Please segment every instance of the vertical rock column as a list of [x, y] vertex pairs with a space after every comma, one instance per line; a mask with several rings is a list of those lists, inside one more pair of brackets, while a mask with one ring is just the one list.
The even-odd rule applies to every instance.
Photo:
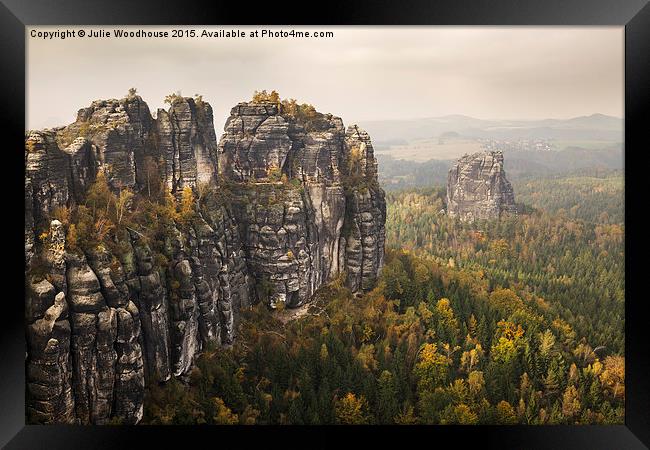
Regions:
[[173, 374], [177, 376], [187, 372], [190, 368], [196, 355], [201, 347], [199, 339], [199, 308], [196, 295], [192, 267], [184, 248], [183, 237], [178, 230], [174, 230], [177, 236], [173, 239], [174, 259], [171, 263], [169, 289], [169, 313], [171, 329], [172, 357]]
[[76, 423], [75, 404], [72, 389], [72, 367], [70, 359], [70, 340], [71, 332], [68, 317], [68, 306], [63, 292], [55, 294], [55, 287], [46, 280], [30, 285], [27, 303], [27, 320], [36, 319], [28, 325], [27, 333], [29, 354], [26, 377], [27, 387], [27, 415], [30, 423]]
[[77, 418], [83, 424], [105, 424], [110, 418], [113, 401], [113, 388], [115, 381], [115, 364], [118, 357], [113, 345], [117, 335], [117, 318], [114, 309], [108, 307], [102, 294], [99, 280], [87, 263], [84, 255], [68, 255], [66, 276], [67, 280], [69, 300], [71, 308], [72, 339], [71, 344], [73, 367], [73, 383]]
[[143, 417], [144, 387], [145, 389], [143, 355], [139, 341], [141, 328], [138, 309], [133, 302], [129, 301], [128, 305], [116, 309], [117, 317], [117, 338], [115, 346], [117, 352], [116, 377], [114, 393], [115, 399], [113, 416], [120, 418], [126, 424], [136, 424]]
[[218, 306], [213, 293], [213, 285], [216, 289], [215, 283], [221, 266], [218, 253], [215, 243], [215, 231], [203, 218], [199, 212], [193, 228], [194, 237], [190, 262], [192, 274], [192, 280], [194, 284], [199, 310], [199, 332], [204, 343], [217, 342], [220, 336], [221, 329], [218, 314]]
[[97, 277], [100, 284], [101, 293], [110, 309], [115, 313], [117, 325], [117, 331], [113, 345], [116, 351], [114, 397], [113, 407], [111, 416], [119, 418], [122, 423], [129, 424], [137, 423], [142, 417], [144, 394], [144, 367], [143, 356], [139, 340], [141, 328], [138, 309], [130, 297], [130, 293], [126, 283], [124, 271], [120, 263], [106, 249], [98, 249], [87, 255], [89, 265]]
[[168, 380], [171, 376], [169, 322], [167, 308], [167, 295], [159, 273], [153, 266], [153, 260], [150, 248], [136, 231], [129, 231], [131, 250], [122, 257], [122, 264], [125, 270], [126, 282], [139, 312], [140, 321], [142, 329], [141, 340], [145, 357], [146, 366], [145, 374], [155, 380]]
[[503, 168], [503, 153], [499, 151], [483, 152], [463, 156], [449, 169], [447, 188], [447, 214], [452, 217], [458, 217], [464, 221], [497, 219], [504, 213], [516, 213], [517, 209], [515, 203], [513, 190]]
[[297, 301], [290, 301], [289, 306], [297, 306], [308, 300], [320, 285], [336, 277], [343, 267], [339, 265], [339, 239], [343, 225], [345, 212], [345, 195], [341, 180], [340, 164], [343, 157], [343, 150], [345, 130], [341, 119], [333, 115], [316, 113], [315, 117], [308, 124], [297, 121], [290, 122], [289, 135], [293, 143], [290, 156], [291, 164], [289, 168], [292, 176], [302, 182], [303, 190], [303, 203], [300, 207], [304, 212], [306, 248], [309, 258], [304, 261], [310, 265], [304, 268], [309, 274], [307, 286], [301, 285]]
[[56, 133], [53, 129], [43, 131], [32, 131], [27, 135], [25, 143], [25, 165], [26, 189], [31, 189], [28, 194], [31, 198], [32, 220], [35, 227], [46, 228], [50, 225], [47, 219], [52, 211], [57, 207], [66, 205], [70, 196], [69, 184], [70, 174], [69, 169], [70, 157], [59, 149], [56, 139]]
[[252, 280], [250, 276], [243, 246], [237, 225], [231, 212], [225, 206], [210, 201], [200, 213], [202, 220], [198, 222], [196, 229], [197, 246], [193, 251], [193, 255], [199, 258], [203, 267], [203, 278], [208, 284], [211, 290], [213, 310], [218, 324], [218, 333], [220, 342], [227, 345], [232, 344], [234, 337], [235, 316], [240, 309], [249, 307], [251, 303]]
[[157, 115], [156, 126], [158, 141], [158, 150], [164, 162], [164, 171], [167, 188], [172, 192], [176, 192], [186, 187], [196, 187], [203, 183], [210, 183], [216, 180], [217, 169], [216, 138], [213, 123], [212, 107], [203, 101], [196, 101], [191, 98], [177, 97], [172, 103], [168, 111], [159, 108]]
[[65, 277], [65, 239], [61, 223], [55, 220], [51, 223], [42, 262], [36, 261], [47, 273], [46, 279], [28, 280], [25, 314], [28, 325], [27, 335], [29, 354], [27, 362], [27, 414], [31, 421], [39, 423], [76, 423], [75, 404], [72, 390], [73, 382], [72, 378], [73, 366], [70, 358], [71, 346], [71, 330], [68, 305], [66, 300], [65, 291], [67, 285]]
[[384, 253], [386, 208], [384, 191], [377, 184], [377, 163], [374, 157], [373, 148], [367, 133], [355, 125], [347, 128], [345, 140], [346, 164], [345, 168], [348, 179], [348, 193], [346, 197], [346, 221], [342, 238], [342, 245], [345, 249], [345, 264], [348, 274], [347, 283], [353, 292], [371, 289], [375, 285], [377, 277], [383, 265]]

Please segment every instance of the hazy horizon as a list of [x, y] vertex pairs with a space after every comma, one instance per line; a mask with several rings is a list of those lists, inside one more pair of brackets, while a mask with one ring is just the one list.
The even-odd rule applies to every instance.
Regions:
[[[80, 38], [44, 40], [30, 37], [29, 30], [52, 31], [67, 27], [29, 27], [27, 33], [26, 128], [35, 129], [67, 125], [75, 120], [77, 111], [97, 99], [122, 98], [134, 86], [153, 112], [162, 107], [165, 95], [179, 91], [186, 96], [200, 95], [213, 106], [215, 128], [220, 131], [233, 105], [250, 99], [255, 90], [277, 90], [281, 96], [312, 104], [320, 111], [340, 116], [346, 124], [387, 120], [410, 120], [459, 115], [486, 120], [521, 120], [566, 119], [597, 114], [623, 118], [623, 27], [613, 27], [237, 27], [191, 27], [198, 30], [252, 30], [256, 29], [334, 31], [334, 38], [305, 39], [221, 38], [150, 39], [134, 38]], [[70, 29], [130, 29], [167, 30], [190, 27], [75, 27]]]

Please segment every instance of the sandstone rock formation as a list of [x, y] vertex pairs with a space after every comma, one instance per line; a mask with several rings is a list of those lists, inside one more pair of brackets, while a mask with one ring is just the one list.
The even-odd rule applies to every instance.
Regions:
[[223, 178], [235, 183], [238, 207], [234, 211], [243, 227], [243, 241], [250, 267], [258, 281], [264, 281], [271, 290], [270, 305], [285, 301], [288, 306], [297, 306], [307, 301], [321, 284], [346, 270], [350, 286], [355, 291], [371, 287], [382, 264], [385, 211], [384, 193], [377, 185], [376, 163], [368, 134], [354, 126], [345, 130], [341, 118], [320, 113], [306, 123], [282, 115], [275, 104], [242, 103], [233, 108], [219, 144], [220, 167]]
[[452, 217], [458, 217], [464, 221], [499, 218], [503, 213], [516, 213], [517, 209], [515, 203], [513, 190], [503, 168], [503, 152], [494, 151], [492, 152], [481, 152], [470, 155], [465, 155], [456, 162], [449, 171], [447, 187], [447, 213]]
[[[206, 345], [232, 345], [241, 310], [261, 301], [273, 307], [282, 303], [291, 308], [307, 302], [321, 285], [344, 273], [353, 293], [373, 288], [383, 263], [385, 208], [384, 194], [377, 182], [377, 168], [369, 135], [354, 125], [345, 129], [341, 118], [312, 111], [307, 117], [290, 114], [274, 103], [241, 103], [233, 108], [218, 143], [210, 105], [198, 98], [171, 97], [169, 110], [158, 110], [155, 120], [140, 97], [133, 94], [119, 100], [96, 101], [79, 111], [76, 122], [66, 127], [26, 132], [25, 218], [27, 359], [27, 410], [29, 422], [96, 424], [112, 422], [136, 423], [142, 418], [145, 380], [164, 381], [187, 373]], [[139, 227], [117, 226], [105, 241], [79, 245], [74, 234], [68, 243], [71, 225], [54, 218], [62, 208], [91, 208], [85, 196], [101, 171], [114, 193], [131, 190], [137, 198], [151, 197], [159, 189], [173, 201], [180, 202], [190, 188], [199, 200], [191, 204], [191, 220], [172, 218], [158, 224], [144, 223]]]
[[199, 183], [210, 183], [216, 181], [217, 167], [216, 140], [211, 106], [207, 103], [189, 98], [178, 98], [172, 104], [169, 110], [159, 109], [155, 123], [158, 140], [158, 151], [164, 162], [166, 184], [170, 190], [175, 191], [186, 186], [194, 187]]

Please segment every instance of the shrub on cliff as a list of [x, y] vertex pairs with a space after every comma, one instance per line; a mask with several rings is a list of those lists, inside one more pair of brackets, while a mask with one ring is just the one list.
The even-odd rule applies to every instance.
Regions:
[[278, 105], [280, 115], [290, 122], [296, 122], [305, 126], [308, 130], [312, 128], [311, 125], [315, 125], [315, 121], [323, 115], [318, 113], [313, 105], [306, 103], [298, 103], [296, 99], [291, 98], [285, 99], [281, 99], [279, 93], [273, 89], [270, 93], [263, 89], [262, 91], [255, 91], [251, 101], [258, 103], [272, 103]]
[[255, 90], [252, 101], [258, 103], [271, 103], [280, 104], [280, 97], [277, 91], [273, 90], [270, 93], [265, 90], [259, 91]]

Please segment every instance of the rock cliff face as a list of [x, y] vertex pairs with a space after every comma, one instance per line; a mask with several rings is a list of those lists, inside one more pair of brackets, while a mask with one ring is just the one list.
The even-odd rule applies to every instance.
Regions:
[[462, 220], [467, 221], [498, 218], [504, 213], [516, 213], [517, 209], [515, 205], [514, 194], [511, 184], [507, 179], [503, 167], [503, 152], [481, 152], [470, 155], [465, 155], [456, 162], [449, 171], [447, 187], [447, 213], [453, 217], [458, 217]]
[[277, 105], [242, 103], [233, 108], [219, 144], [221, 176], [234, 184], [239, 207], [235, 208], [237, 220], [241, 225], [247, 260], [258, 281], [264, 281], [264, 286], [258, 286], [258, 292], [268, 287], [271, 306], [283, 301], [289, 306], [297, 306], [308, 300], [319, 286], [342, 272], [347, 272], [349, 285], [355, 292], [372, 286], [383, 261], [384, 227], [386, 212], [383, 192], [377, 185], [376, 163], [368, 134], [354, 126], [345, 130], [341, 119], [332, 115], [318, 114], [307, 123], [280, 115]]
[[[290, 308], [306, 303], [321, 285], [343, 274], [353, 293], [372, 288], [383, 263], [385, 208], [384, 194], [377, 184], [377, 166], [369, 136], [355, 125], [346, 130], [340, 117], [313, 112], [306, 118], [288, 114], [274, 103], [242, 103], [234, 107], [217, 144], [211, 106], [200, 99], [173, 97], [168, 110], [158, 110], [155, 120], [139, 95], [117, 100], [97, 101], [79, 111], [76, 122], [66, 127], [26, 133], [25, 219], [27, 363], [27, 416], [30, 423], [136, 423], [142, 418], [145, 380], [162, 381], [188, 373], [198, 353], [208, 345], [231, 345], [241, 310], [261, 301], [273, 307], [283, 303]], [[126, 190], [134, 193], [136, 201], [162, 188], [161, 199], [178, 204], [193, 190], [191, 221], [175, 217], [154, 225], [150, 222], [127, 226], [114, 224], [104, 241], [79, 244], [70, 217], [70, 210], [92, 211], [86, 192], [102, 172], [115, 195]], [[132, 200], [125, 208], [137, 209]]]

